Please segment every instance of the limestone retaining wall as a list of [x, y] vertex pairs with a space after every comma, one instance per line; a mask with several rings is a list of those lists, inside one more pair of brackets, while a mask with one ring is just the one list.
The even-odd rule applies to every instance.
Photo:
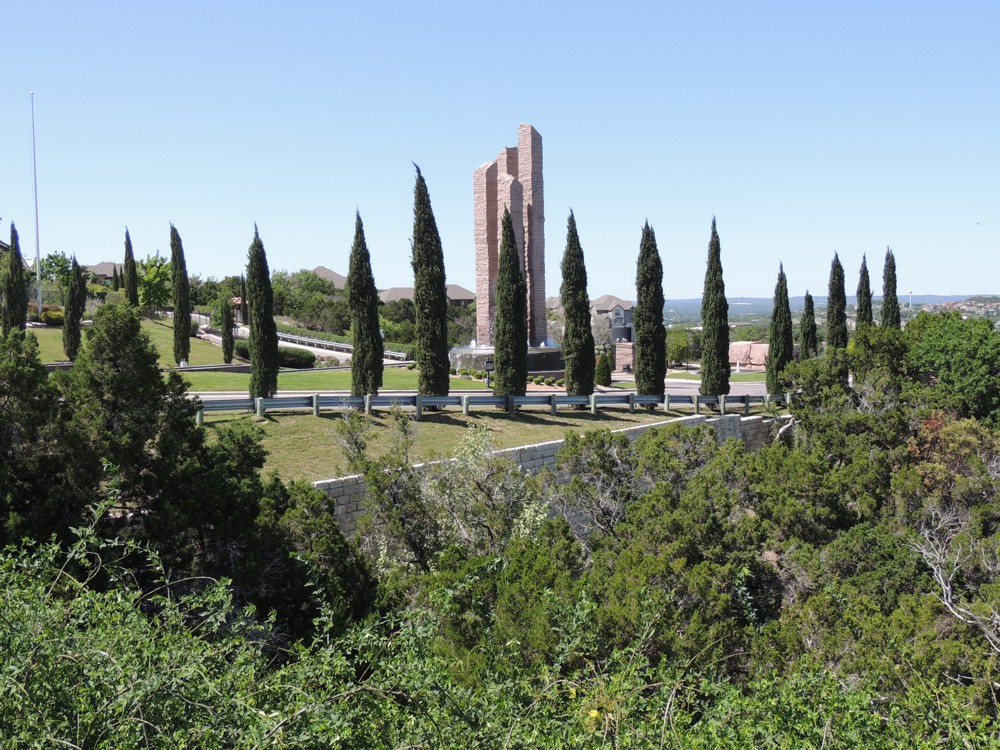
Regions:
[[[748, 450], [754, 451], [770, 443], [778, 426], [778, 420], [758, 416], [744, 417], [737, 415], [714, 417], [696, 415], [617, 430], [633, 441], [649, 429], [670, 424], [679, 424], [691, 426], [707, 423], [715, 428], [717, 440], [720, 444], [729, 438], [743, 440]], [[358, 519], [365, 511], [366, 488], [363, 478], [357, 474], [316, 482], [314, 486], [328, 495], [335, 503], [335, 514], [345, 534], [350, 535], [355, 534]], [[509, 457], [526, 472], [536, 473], [547, 467], [554, 467], [557, 453], [563, 446], [563, 439], [496, 451], [498, 455]], [[418, 469], [424, 466], [418, 463]]]

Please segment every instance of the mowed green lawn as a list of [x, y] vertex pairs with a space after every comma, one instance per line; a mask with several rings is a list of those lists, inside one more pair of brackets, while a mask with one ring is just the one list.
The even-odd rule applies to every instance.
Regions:
[[[667, 420], [690, 412], [641, 411], [630, 415], [626, 409], [613, 409], [592, 416], [588, 411], [564, 411], [553, 417], [544, 409], [526, 409], [512, 415], [499, 411], [479, 410], [465, 417], [459, 409], [424, 414], [424, 419], [415, 424], [415, 443], [410, 457], [415, 462], [454, 456], [470, 424], [482, 426], [490, 432], [496, 448], [507, 448], [561, 439], [569, 432], [581, 432], [594, 429], [616, 429]], [[276, 471], [285, 480], [298, 479], [316, 481], [350, 474], [336, 438], [336, 425], [343, 415], [333, 412], [323, 413], [319, 418], [305, 414], [269, 412], [264, 419], [243, 415], [206, 415], [205, 425], [210, 440], [219, 426], [238, 419], [250, 419], [261, 427], [265, 434], [264, 444], [269, 453], [264, 472]], [[373, 455], [382, 455], [393, 442], [390, 414], [382, 412], [372, 415], [373, 427], [369, 449]]]
[[[143, 318], [141, 322], [142, 330], [146, 332], [157, 349], [161, 366], [173, 366], [173, 336], [172, 319], [152, 320]], [[62, 328], [33, 328], [29, 331], [36, 336], [39, 342], [40, 355], [43, 363], [66, 361], [62, 343]], [[221, 348], [203, 340], [192, 338], [189, 364], [193, 366], [201, 365], [222, 364], [223, 360]], [[84, 327], [82, 337], [85, 343], [88, 329]]]

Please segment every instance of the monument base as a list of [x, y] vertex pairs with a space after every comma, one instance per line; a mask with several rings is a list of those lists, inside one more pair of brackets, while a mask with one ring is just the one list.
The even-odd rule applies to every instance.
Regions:
[[[486, 370], [486, 361], [494, 359], [495, 351], [492, 347], [455, 347], [449, 351], [450, 366], [458, 370], [465, 368], [475, 370]], [[565, 366], [560, 347], [533, 347], [528, 349], [527, 358], [528, 372], [549, 372], [565, 370]]]

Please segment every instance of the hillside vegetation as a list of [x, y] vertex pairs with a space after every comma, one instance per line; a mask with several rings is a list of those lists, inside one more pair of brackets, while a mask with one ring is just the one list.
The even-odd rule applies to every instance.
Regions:
[[783, 376], [796, 424], [771, 446], [749, 454], [738, 441], [718, 445], [710, 428], [651, 430], [634, 444], [603, 430], [568, 436], [556, 474], [532, 478], [491, 453], [489, 432], [470, 428], [454, 462], [420, 474], [410, 466], [418, 434], [404, 414], [390, 416], [392, 439], [376, 443], [362, 414], [338, 421], [335, 431], [346, 461], [369, 484], [370, 512], [356, 539], [342, 538], [331, 501], [307, 485], [260, 474], [266, 458], [259, 429], [243, 420], [219, 427], [211, 442], [197, 426], [180, 377], [159, 378], [153, 348], [130, 309], [106, 304], [71, 371], [46, 376], [33, 339], [14, 332], [0, 346], [0, 540], [5, 547], [0, 557], [0, 735], [9, 746], [48, 744], [82, 747], [605, 748], [949, 748], [998, 746], [997, 666], [1000, 655], [1000, 336], [988, 322], [952, 314], [920, 315], [902, 332], [869, 327], [845, 349], [789, 366]]

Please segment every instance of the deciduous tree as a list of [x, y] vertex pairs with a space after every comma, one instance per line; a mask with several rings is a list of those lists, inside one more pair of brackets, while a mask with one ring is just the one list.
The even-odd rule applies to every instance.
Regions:
[[665, 391], [666, 359], [666, 329], [663, 321], [664, 299], [662, 286], [663, 278], [663, 269], [653, 229], [646, 221], [642, 230], [636, 276], [636, 304], [633, 321], [635, 345], [635, 377], [637, 392], [641, 395], [663, 395]]
[[369, 252], [366, 244], [362, 220], [357, 212], [354, 240], [349, 262], [347, 281], [348, 302], [350, 310], [353, 351], [351, 359], [352, 394], [356, 396], [377, 394], [382, 384], [384, 347], [379, 326], [378, 307], [378, 295], [372, 272]]
[[595, 348], [591, 325], [591, 314], [587, 286], [587, 273], [574, 215], [571, 210], [568, 220], [566, 248], [561, 263], [562, 280], [560, 295], [564, 316], [564, 331], [562, 339], [562, 350], [565, 361], [565, 387], [568, 395], [590, 395], [594, 392], [595, 358]]
[[702, 345], [700, 394], [709, 395], [724, 395], [729, 393], [730, 388], [728, 302], [725, 295], [725, 289], [721, 259], [721, 245], [713, 216], [702, 302]]

